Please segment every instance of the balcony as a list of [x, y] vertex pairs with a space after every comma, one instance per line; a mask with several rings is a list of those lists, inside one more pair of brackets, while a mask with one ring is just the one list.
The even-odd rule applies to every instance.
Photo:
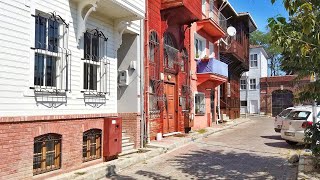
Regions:
[[197, 66], [197, 73], [198, 85], [208, 81], [211, 81], [215, 87], [218, 86], [227, 81], [228, 75], [228, 65], [224, 63], [213, 58], [210, 58], [209, 61], [205, 62], [206, 61], [198, 61]]
[[232, 39], [231, 39], [228, 44], [228, 46], [224, 44], [223, 43], [222, 47], [220, 51], [223, 54], [229, 54], [233, 56], [240, 61], [244, 63], [248, 63], [249, 58], [248, 53], [249, 55], [249, 49], [247, 41], [242, 44], [237, 41], [238, 40]]
[[225, 36], [225, 35], [227, 28], [227, 21], [223, 14], [218, 11], [219, 10], [215, 8], [211, 8], [208, 12], [207, 10], [206, 17], [208, 18], [198, 21], [197, 24], [197, 30], [203, 30], [208, 34], [213, 37], [217, 40]]
[[202, 18], [201, 6], [201, 2], [197, 0], [198, 1], [192, 0], [161, 0], [161, 10], [165, 12], [171, 12], [167, 15], [171, 17], [171, 18], [169, 23], [184, 24], [189, 24]]

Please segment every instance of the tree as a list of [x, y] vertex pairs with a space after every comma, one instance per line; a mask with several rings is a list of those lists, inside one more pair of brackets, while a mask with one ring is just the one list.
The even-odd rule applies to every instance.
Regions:
[[[272, 43], [281, 47], [283, 56], [282, 63], [283, 68], [289, 71], [293, 71], [300, 78], [311, 76], [314, 74], [320, 75], [320, 0], [282, 0], [286, 9], [289, 14], [289, 19], [280, 16], [268, 19], [268, 24], [272, 36], [271, 41]], [[301, 88], [301, 90], [297, 95], [297, 99], [301, 101], [311, 101], [316, 99], [320, 99], [320, 79], [315, 79], [317, 80]], [[312, 143], [312, 151], [315, 156], [320, 156], [320, 122], [317, 123], [305, 130], [305, 141]], [[277, 0], [270, 0], [273, 3]]]
[[[318, 0], [282, 0], [289, 15], [289, 19], [279, 16], [268, 19], [268, 25], [270, 29], [271, 41], [274, 45], [280, 47], [282, 56], [281, 63], [281, 67], [287, 72], [293, 72], [298, 75], [298, 79], [304, 78], [314, 74], [320, 74], [320, 23], [320, 1]], [[318, 80], [303, 87], [298, 95], [298, 100], [302, 101], [320, 99], [320, 81]], [[277, 0], [270, 0], [273, 3]]]
[[250, 34], [250, 44], [253, 45], [259, 45], [263, 47], [266, 51], [268, 55], [269, 62], [269, 67], [271, 72], [271, 76], [276, 76], [280, 74], [280, 58], [281, 58], [280, 54], [281, 52], [279, 47], [274, 44], [270, 43], [271, 41], [271, 36], [270, 32], [267, 32], [265, 33], [261, 31], [257, 30]]

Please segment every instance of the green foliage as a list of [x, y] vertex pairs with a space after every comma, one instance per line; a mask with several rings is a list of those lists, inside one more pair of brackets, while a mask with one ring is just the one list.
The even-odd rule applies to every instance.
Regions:
[[281, 68], [280, 60], [281, 58], [280, 53], [281, 55], [281, 49], [280, 47], [276, 45], [271, 43], [271, 33], [269, 32], [264, 33], [264, 32], [257, 30], [250, 34], [250, 44], [253, 45], [259, 45], [263, 47], [267, 53], [269, 57], [269, 67], [271, 71], [271, 76], [274, 76], [279, 75], [279, 72]]
[[312, 126], [308, 127], [305, 131], [305, 142], [310, 144], [310, 143], [312, 144], [311, 148], [313, 155], [318, 156], [320, 156], [320, 121]]
[[[285, 7], [289, 15], [289, 19], [279, 16], [268, 19], [268, 25], [270, 29], [271, 41], [274, 45], [280, 47], [282, 56], [281, 61], [281, 67], [287, 72], [292, 72], [296, 74], [301, 78], [309, 76], [313, 73], [320, 75], [320, 22], [320, 0], [282, 0]], [[302, 88], [298, 98], [302, 101], [305, 100], [312, 100], [320, 97], [319, 80], [316, 82]], [[270, 0], [273, 3], [277, 0]]]

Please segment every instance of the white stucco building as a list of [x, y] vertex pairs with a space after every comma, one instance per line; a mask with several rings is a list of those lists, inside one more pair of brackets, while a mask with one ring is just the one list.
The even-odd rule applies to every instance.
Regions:
[[240, 80], [240, 101], [241, 114], [249, 113], [250, 114], [259, 114], [260, 112], [260, 78], [263, 77], [267, 77], [268, 75], [268, 56], [265, 50], [262, 46], [250, 46], [249, 69], [250, 67], [249, 71], [243, 74]]

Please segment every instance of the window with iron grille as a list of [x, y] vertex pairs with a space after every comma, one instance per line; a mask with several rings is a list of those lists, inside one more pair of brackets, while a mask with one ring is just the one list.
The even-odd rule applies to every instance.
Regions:
[[150, 66], [150, 72], [149, 72], [151, 80], [152, 79], [159, 79], [160, 67], [159, 65], [160, 61], [160, 52], [159, 50], [160, 46], [158, 37], [157, 32], [153, 31], [152, 31], [149, 36], [149, 50], [148, 54]]
[[68, 86], [69, 77], [68, 72], [70, 67], [71, 59], [71, 52], [68, 48], [68, 41], [69, 25], [58, 15], [54, 12], [49, 14], [37, 11], [36, 15], [34, 15], [35, 21], [35, 36], [34, 47], [31, 48], [34, 50], [34, 85], [33, 89], [43, 89], [64, 90], [68, 90]]
[[256, 79], [250, 79], [250, 88], [251, 90], [255, 90], [256, 88]]
[[182, 52], [181, 59], [182, 57], [182, 59], [180, 67], [181, 67], [181, 72], [186, 72], [187, 70], [186, 71], [189, 59], [188, 53], [185, 47], [184, 49], [183, 47]]
[[257, 54], [251, 54], [250, 57], [250, 67], [258, 67], [258, 59]]
[[164, 62], [165, 68], [173, 70], [174, 69], [174, 65], [177, 61], [178, 57], [178, 53], [179, 51], [176, 47], [173, 35], [169, 33], [165, 33], [164, 38]]
[[240, 82], [240, 89], [242, 90], [246, 90], [247, 89], [247, 85], [246, 80], [241, 79]]
[[150, 80], [149, 89], [149, 111], [152, 112], [157, 112], [159, 111], [159, 107], [158, 103], [160, 100], [159, 92], [156, 91], [159, 91], [160, 86], [160, 82], [155, 80]]
[[84, 42], [83, 75], [83, 86], [84, 92], [94, 93], [101, 94], [108, 94], [110, 91], [110, 63], [107, 57], [107, 39], [103, 33], [103, 32], [96, 29], [91, 30], [87, 30], [84, 34]]
[[159, 42], [157, 33], [154, 31], [153, 30], [150, 34], [149, 39], [149, 60], [152, 62], [157, 62], [159, 57]]
[[58, 134], [44, 134], [46, 135], [39, 136], [35, 138], [34, 139], [34, 143], [33, 164], [33, 174], [35, 175], [55, 170], [59, 169], [61, 166], [61, 138], [62, 136]]
[[204, 115], [205, 113], [205, 94], [203, 93], [197, 93], [199, 94], [195, 94], [195, 114], [198, 115]]
[[101, 140], [102, 130], [98, 129], [92, 129], [83, 133], [83, 160], [84, 162], [92, 160], [101, 158]]

